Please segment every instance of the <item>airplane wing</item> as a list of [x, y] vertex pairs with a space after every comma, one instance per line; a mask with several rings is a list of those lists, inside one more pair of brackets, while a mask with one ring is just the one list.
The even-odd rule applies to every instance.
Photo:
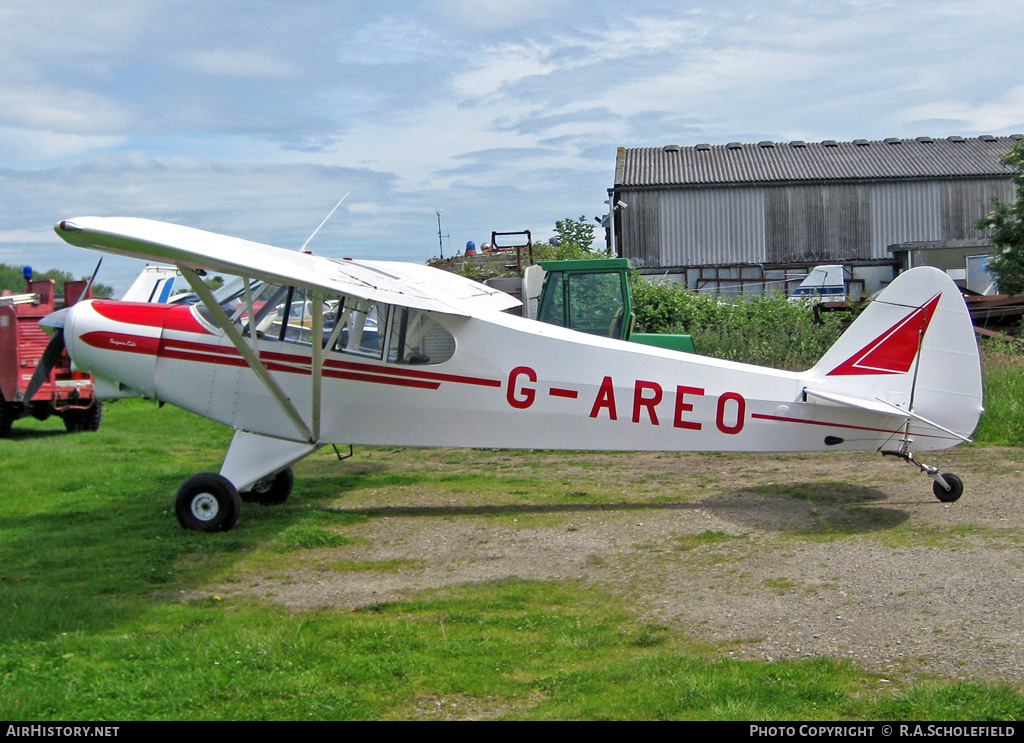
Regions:
[[398, 262], [335, 260], [173, 224], [140, 218], [104, 217], [82, 217], [60, 222], [54, 229], [69, 244], [119, 255], [168, 263], [181, 267], [200, 269], [295, 286], [302, 289], [326, 291], [423, 310], [466, 316], [481, 308], [501, 310], [517, 306], [521, 303], [509, 295], [460, 276], [428, 267]]

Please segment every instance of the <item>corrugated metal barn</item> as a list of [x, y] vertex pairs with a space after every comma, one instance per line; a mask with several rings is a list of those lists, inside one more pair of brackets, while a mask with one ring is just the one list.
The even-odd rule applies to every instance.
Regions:
[[696, 267], [759, 266], [762, 271], [826, 263], [886, 267], [890, 277], [896, 263], [888, 247], [899, 244], [984, 238], [973, 223], [991, 211], [994, 201], [1014, 198], [1009, 168], [999, 160], [1022, 135], [1006, 137], [964, 137], [808, 142], [770, 142], [618, 149], [614, 188], [609, 190], [610, 233], [616, 252], [647, 272], [682, 272], [677, 278], [696, 288], [698, 282], [715, 283], [718, 272], [687, 270]]

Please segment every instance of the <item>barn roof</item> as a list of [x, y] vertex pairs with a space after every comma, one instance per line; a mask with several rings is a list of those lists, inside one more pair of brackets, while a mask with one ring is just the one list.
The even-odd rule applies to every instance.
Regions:
[[754, 144], [734, 142], [723, 145], [700, 144], [688, 147], [675, 145], [653, 148], [618, 148], [615, 187], [698, 186], [822, 181], [978, 177], [1006, 177], [1012, 170], [1000, 160], [1022, 135], [999, 137], [986, 135], [974, 138], [962, 137], [870, 140], [806, 142], [801, 141], [779, 142], [764, 141]]

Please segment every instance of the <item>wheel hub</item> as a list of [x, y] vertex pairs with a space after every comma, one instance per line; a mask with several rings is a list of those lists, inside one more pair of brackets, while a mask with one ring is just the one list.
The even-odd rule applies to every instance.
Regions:
[[214, 496], [208, 493], [201, 493], [192, 498], [190, 507], [192, 515], [197, 519], [201, 521], [209, 521], [215, 518], [219, 510], [219, 506], [218, 502]]

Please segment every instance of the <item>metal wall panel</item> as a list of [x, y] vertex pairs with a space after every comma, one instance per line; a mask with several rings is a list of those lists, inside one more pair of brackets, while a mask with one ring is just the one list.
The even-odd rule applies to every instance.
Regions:
[[958, 239], [983, 238], [988, 235], [974, 227], [974, 223], [991, 211], [995, 200], [1010, 200], [1014, 197], [1012, 185], [1009, 181], [989, 179], [965, 179], [958, 180], [871, 184], [871, 258], [883, 259], [889, 257], [888, 246], [901, 243]]
[[858, 183], [820, 186], [783, 186], [766, 189], [766, 251], [768, 261], [773, 263], [860, 260], [870, 257], [869, 235], [871, 214], [867, 187]]
[[731, 188], [727, 189], [664, 189], [623, 192], [624, 200], [630, 205], [621, 211], [623, 255], [641, 267], [697, 265], [715, 263], [764, 263], [764, 195], [761, 188]]
[[834, 262], [871, 259], [891, 260], [887, 247], [899, 243], [985, 237], [973, 224], [991, 210], [994, 200], [1011, 200], [1015, 194], [1008, 179], [961, 179], [735, 187], [676, 188], [632, 190], [624, 187], [617, 193], [629, 206], [621, 211], [623, 255], [645, 268], [744, 263]]

